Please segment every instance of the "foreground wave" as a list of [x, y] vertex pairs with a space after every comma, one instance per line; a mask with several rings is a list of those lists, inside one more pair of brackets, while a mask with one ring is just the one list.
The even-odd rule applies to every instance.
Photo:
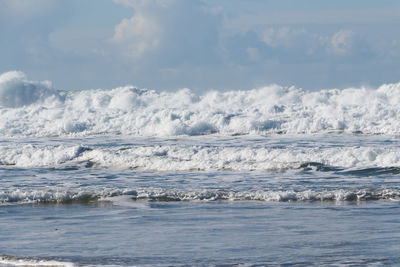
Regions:
[[245, 191], [241, 192], [225, 190], [205, 190], [189, 191], [149, 188], [145, 189], [105, 189], [97, 191], [70, 191], [38, 190], [26, 190], [0, 191], [0, 202], [2, 205], [15, 204], [36, 203], [49, 204], [53, 203], [62, 204], [67, 204], [78, 203], [82, 204], [89, 203], [94, 204], [99, 203], [110, 202], [119, 205], [128, 202], [140, 200], [155, 201], [219, 201], [223, 200], [230, 201], [265, 201], [269, 202], [312, 201], [357, 201], [380, 200], [400, 200], [400, 189], [390, 189], [386, 188], [382, 189], [345, 189], [317, 191], [310, 190], [302, 191], [295, 191], [291, 190], [287, 191]]
[[28, 80], [22, 72], [8, 72], [0, 75], [0, 135], [7, 137], [17, 137], [113, 135], [118, 134], [137, 136], [165, 136], [218, 134], [222, 135], [263, 134], [303, 134], [336, 132], [374, 134], [398, 134], [400, 127], [399, 117], [400, 113], [400, 84], [386, 84], [374, 90], [363, 88], [334, 89], [311, 92], [293, 87], [283, 87], [276, 85], [245, 91], [216, 92], [212, 91], [200, 96], [194, 94], [188, 89], [183, 89], [174, 93], [158, 92], [129, 86], [108, 90], [56, 91], [49, 82], [37, 82]]

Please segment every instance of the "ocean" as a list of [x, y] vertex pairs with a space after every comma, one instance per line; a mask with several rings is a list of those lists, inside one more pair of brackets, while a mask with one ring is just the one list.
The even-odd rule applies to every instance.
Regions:
[[333, 266], [395, 266], [400, 264], [400, 84], [388, 84], [375, 88], [355, 88], [322, 90], [312, 92], [294, 87], [270, 86], [253, 90], [220, 92], [212, 91], [197, 96], [187, 88], [171, 93], [128, 86], [107, 90], [60, 91], [53, 89], [50, 83], [29, 81], [20, 71], [0, 74], [0, 266]]

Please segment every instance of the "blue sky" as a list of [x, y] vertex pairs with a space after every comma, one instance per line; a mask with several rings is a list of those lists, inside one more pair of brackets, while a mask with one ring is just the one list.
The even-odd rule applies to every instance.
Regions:
[[400, 82], [400, 1], [386, 0], [376, 1], [369, 0], [337, 1], [323, 0], [282, 0], [278, 1], [258, 0], [71, 0], [0, 0], [0, 73], [12, 70], [23, 70], [31, 80], [51, 80], [56, 88], [65, 90], [74, 89], [109, 88], [130, 84], [158, 90], [174, 90], [186, 87], [200, 93], [211, 89], [223, 90], [249, 89], [275, 83], [287, 86], [292, 85], [310, 90], [359, 86], [378, 86], [384, 83]]

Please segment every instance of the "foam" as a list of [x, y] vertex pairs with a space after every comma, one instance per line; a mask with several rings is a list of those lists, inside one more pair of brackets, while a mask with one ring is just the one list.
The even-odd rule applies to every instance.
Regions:
[[285, 87], [274, 85], [246, 91], [208, 92], [201, 96], [196, 95], [186, 88], [175, 92], [159, 92], [127, 86], [108, 90], [92, 90], [55, 92], [48, 83], [28, 81], [22, 72], [8, 72], [0, 76], [0, 134], [5, 137], [82, 136], [120, 134], [134, 136], [170, 136], [187, 135], [191, 136], [215, 134], [224, 135], [251, 134], [307, 134], [336, 132], [374, 134], [398, 134], [400, 127], [399, 117], [400, 113], [400, 84], [385, 84], [376, 89], [355, 88], [324, 90], [312, 92], [293, 87]]
[[53, 260], [37, 259], [21, 258], [17, 257], [0, 255], [0, 266], [53, 266], [68, 267], [72, 267], [76, 266], [76, 265], [70, 262], [62, 262]]
[[71, 162], [76, 159], [85, 151], [89, 149], [85, 147], [77, 145], [73, 146], [66, 146], [64, 145], [56, 146], [36, 147], [30, 144], [17, 147], [0, 147], [0, 165], [10, 165], [18, 167], [54, 167], [59, 166], [65, 163]]
[[[30, 105], [37, 102], [43, 104], [48, 100], [49, 102], [57, 100], [61, 98], [57, 93], [52, 87], [49, 81], [38, 82], [32, 81], [28, 81], [24, 73], [16, 71], [11, 71], [0, 75], [0, 106], [4, 107], [15, 108]], [[51, 98], [51, 100], [47, 99]]]
[[340, 171], [342, 169], [347, 171], [371, 168], [384, 169], [395, 172], [400, 168], [400, 148], [396, 147], [330, 147], [326, 148], [316, 147], [253, 147], [249, 146], [243, 147], [239, 146], [233, 147], [202, 145], [136, 145], [112, 147], [102, 146], [92, 146], [59, 144], [53, 145], [15, 144], [11, 146], [0, 146], [0, 165], [27, 168], [63, 168], [67, 166], [86, 167], [105, 169], [153, 171], [222, 171], [226, 170], [235, 171], [250, 171], [261, 170], [278, 171], [292, 169], [306, 169]]
[[380, 200], [391, 200], [398, 201], [400, 198], [400, 190], [387, 188], [375, 189], [342, 189], [317, 191], [309, 190], [304, 191], [282, 190], [233, 191], [231, 190], [198, 190], [186, 191], [170, 189], [145, 188], [139, 189], [105, 189], [94, 191], [78, 191], [28, 190], [0, 191], [0, 202], [2, 205], [36, 203], [57, 203], [61, 204], [78, 203], [93, 203], [110, 202], [118, 205], [129, 206], [129, 202], [143, 200], [150, 201], [248, 201], [285, 202], [296, 201], [300, 202], [309, 201], [357, 201]]

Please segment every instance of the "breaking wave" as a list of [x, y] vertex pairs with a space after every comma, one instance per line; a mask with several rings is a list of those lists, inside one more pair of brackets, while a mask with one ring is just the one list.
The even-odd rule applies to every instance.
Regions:
[[96, 203], [109, 202], [117, 205], [126, 202], [142, 200], [151, 201], [223, 201], [248, 201], [285, 202], [296, 201], [300, 202], [305, 201], [357, 201], [380, 200], [400, 200], [400, 189], [359, 189], [349, 190], [339, 189], [335, 190], [315, 191], [311, 190], [303, 191], [264, 191], [241, 191], [243, 192], [224, 190], [210, 190], [184, 191], [169, 189], [146, 188], [148, 189], [106, 189], [98, 191], [80, 191], [26, 190], [0, 191], [0, 204], [4, 205], [15, 204], [40, 203], [44, 204], [49, 203], [68, 204], [73, 203]]
[[201, 96], [196, 95], [186, 88], [172, 93], [135, 88], [131, 85], [110, 90], [92, 90], [59, 92], [51, 88], [50, 82], [36, 82], [27, 80], [22, 72], [8, 72], [0, 75], [0, 134], [5, 137], [19, 137], [113, 135], [118, 134], [136, 136], [166, 136], [219, 134], [224, 135], [259, 134], [303, 134], [336, 132], [374, 134], [400, 134], [400, 84], [385, 84], [374, 90], [363, 88], [334, 89], [311, 92], [297, 88], [274, 85], [252, 90], [222, 92], [210, 91]]
[[321, 149], [320, 147], [300, 147], [296, 148], [290, 147], [275, 148], [271, 147], [232, 147], [201, 145], [138, 145], [111, 147], [72, 145], [51, 145], [37, 146], [33, 144], [14, 144], [14, 146], [0, 146], [0, 166], [6, 167], [39, 168], [92, 168], [126, 170], [173, 172], [178, 171], [253, 171], [260, 170], [279, 171], [291, 169], [340, 172], [344, 174], [376, 175], [383, 174], [400, 174], [400, 148], [394, 147], [389, 148], [373, 147], [334, 147]]
[[13, 266], [34, 267], [42, 267], [46, 266], [51, 267], [71, 267], [78, 266], [73, 263], [71, 262], [63, 262], [55, 260], [42, 259], [38, 258], [25, 258], [10, 256], [4, 255], [0, 255], [0, 266]]
[[25, 106], [33, 104], [47, 105], [53, 102], [58, 100], [62, 100], [62, 98], [52, 87], [49, 81], [38, 82], [32, 81], [28, 81], [24, 73], [16, 71], [12, 71], [0, 75], [0, 106], [7, 108], [16, 108]]

